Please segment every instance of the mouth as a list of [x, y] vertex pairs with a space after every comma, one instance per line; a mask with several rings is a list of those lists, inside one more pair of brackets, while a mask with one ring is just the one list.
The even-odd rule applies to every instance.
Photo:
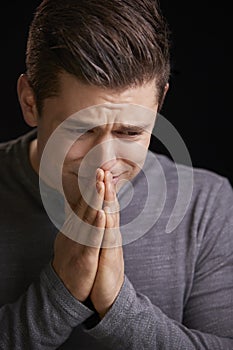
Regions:
[[120, 175], [116, 175], [118, 176], [113, 176], [112, 181], [115, 186], [117, 183], [118, 183]]
[[123, 172], [117, 175], [113, 175], [112, 181], [114, 185], [116, 185], [120, 179], [121, 179], [121, 180], [125, 178], [126, 180], [127, 176], [126, 173], [127, 175], [128, 171], [123, 171]]
[[[95, 174], [93, 172], [93, 176], [90, 176], [90, 174], [86, 175], [88, 174], [80, 174], [80, 171], [79, 173], [75, 171], [73, 171], [72, 174], [79, 178], [81, 181], [85, 181], [84, 182], [93, 180], [95, 178]], [[127, 173], [127, 171], [125, 171], [121, 173], [116, 175], [112, 175], [112, 181], [115, 186], [118, 183], [119, 179]]]

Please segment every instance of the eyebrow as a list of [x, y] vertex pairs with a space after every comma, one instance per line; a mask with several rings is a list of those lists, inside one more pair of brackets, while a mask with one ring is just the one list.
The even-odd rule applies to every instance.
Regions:
[[[97, 125], [93, 123], [87, 123], [84, 121], [79, 121], [70, 119], [65, 122], [65, 127], [72, 128], [76, 128], [91, 129], [99, 127], [106, 124]], [[120, 123], [115, 122], [117, 123], [106, 123], [108, 124], [112, 124], [116, 125], [116, 129], [125, 130], [140, 131], [149, 129], [151, 126], [151, 124], [142, 124], [136, 125], [127, 123], [127, 124]]]

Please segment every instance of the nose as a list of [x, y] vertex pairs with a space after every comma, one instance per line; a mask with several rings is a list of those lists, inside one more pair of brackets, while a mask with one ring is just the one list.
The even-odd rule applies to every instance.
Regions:
[[90, 176], [90, 172], [94, 171], [94, 173], [97, 168], [101, 168], [106, 171], [111, 171], [115, 165], [117, 161], [117, 149], [116, 140], [115, 140], [110, 136], [103, 136], [95, 139], [84, 159], [85, 166], [83, 165], [87, 171], [88, 170]]
[[110, 171], [114, 166], [117, 160], [116, 149], [116, 142], [113, 138], [109, 137], [105, 137], [100, 139], [95, 147], [95, 152], [94, 152], [97, 162], [97, 167], [101, 167], [102, 169], [106, 171]]

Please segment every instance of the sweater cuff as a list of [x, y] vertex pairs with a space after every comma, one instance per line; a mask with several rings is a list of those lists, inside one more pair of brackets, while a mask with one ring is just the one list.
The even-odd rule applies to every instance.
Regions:
[[94, 327], [90, 329], [84, 328], [84, 331], [95, 338], [98, 339], [110, 336], [114, 334], [121, 338], [120, 330], [125, 321], [126, 315], [130, 315], [131, 305], [135, 302], [136, 298], [136, 291], [131, 283], [125, 274], [124, 282], [118, 295], [113, 305], [108, 311], [100, 322]]
[[60, 310], [65, 318], [69, 319], [69, 320], [73, 327], [74, 327], [83, 322], [91, 316], [93, 315], [93, 311], [88, 308], [74, 297], [65, 286], [62, 281], [56, 273], [52, 266], [50, 262], [41, 273], [41, 282], [44, 287], [48, 290], [49, 298], [51, 302], [55, 308]]

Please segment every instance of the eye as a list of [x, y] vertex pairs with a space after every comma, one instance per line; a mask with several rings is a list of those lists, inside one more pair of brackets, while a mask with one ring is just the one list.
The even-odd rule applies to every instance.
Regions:
[[93, 130], [91, 129], [77, 129], [77, 132], [80, 133], [93, 133]]
[[125, 130], [127, 131], [117, 131], [115, 132], [119, 135], [131, 137], [137, 136], [142, 134], [142, 131], [133, 131], [127, 130], [129, 131]]
[[79, 129], [68, 129], [69, 132], [75, 134], [80, 134], [93, 133], [93, 130], [91, 129], [77, 128]]
[[141, 134], [141, 132], [129, 131], [127, 133], [128, 136], [136, 136]]

